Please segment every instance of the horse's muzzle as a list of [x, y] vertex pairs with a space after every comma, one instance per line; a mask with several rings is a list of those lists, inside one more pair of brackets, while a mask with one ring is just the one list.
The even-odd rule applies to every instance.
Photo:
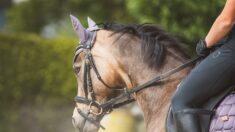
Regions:
[[[72, 118], [72, 123], [75, 128], [79, 130], [79, 132], [97, 132], [99, 129], [100, 128], [88, 121], [78, 113], [76, 108], [75, 107]], [[88, 113], [87, 112], [85, 113], [84, 111], [84, 114], [87, 114], [87, 116], [94, 116], [92, 115], [88, 115]]]

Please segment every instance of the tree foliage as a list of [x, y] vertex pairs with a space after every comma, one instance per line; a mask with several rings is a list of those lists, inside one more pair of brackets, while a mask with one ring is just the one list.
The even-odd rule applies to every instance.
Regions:
[[0, 3], [0, 9], [2, 9], [10, 7], [12, 3], [12, 0], [1, 0]]
[[97, 1], [91, 0], [49, 0], [29, 0], [29, 1], [12, 7], [8, 12], [9, 20], [13, 29], [21, 31], [40, 32], [43, 27], [48, 24], [52, 22], [56, 22], [64, 18], [69, 19], [68, 15], [71, 13], [77, 15], [85, 24], [85, 17], [90, 16], [98, 22], [113, 21], [125, 23], [154, 23], [158, 24], [162, 26], [167, 30], [180, 37], [183, 41], [188, 42], [195, 42], [198, 38], [203, 38], [208, 31], [214, 20], [221, 10], [224, 4], [224, 1], [220, 1], [208, 0], [204, 1], [198, 0], [111, 0], [101, 0]]
[[146, 22], [157, 23], [162, 26], [167, 30], [175, 34], [187, 42], [193, 42], [199, 38], [203, 38], [209, 29], [216, 17], [219, 13], [224, 5], [224, 1], [205, 0], [206, 1], [196, 0], [159, 0], [155, 1], [147, 0], [127, 0], [127, 6], [129, 13], [133, 16], [140, 22]]
[[73, 53], [75, 45], [73, 41], [64, 39], [52, 40], [45, 40], [41, 38], [34, 35], [18, 34], [11, 35], [9, 34], [0, 34], [0, 62], [1, 66], [0, 73], [0, 99], [2, 100], [0, 105], [2, 109], [9, 103], [13, 105], [18, 106], [25, 103], [43, 103], [46, 101], [51, 100], [49, 101], [57, 100], [56, 102], [60, 104], [64, 102], [65, 103], [72, 102], [72, 96], [75, 96], [77, 91], [75, 78], [73, 74], [72, 63]]
[[77, 41], [64, 39], [62, 38], [54, 40], [46, 40], [36, 35], [23, 33], [19, 34], [0, 33], [0, 101], [1, 99], [0, 108], [1, 124], [0, 131], [15, 132], [15, 131], [22, 132], [42, 131], [51, 132], [56, 131], [61, 132], [74, 130], [71, 124], [71, 117], [73, 106], [73, 97], [77, 94], [76, 81], [72, 67], [72, 61], [74, 53], [75, 43]]
[[[114, 1], [106, 0], [101, 0], [97, 1], [91, 0], [82, 0], [84, 1], [78, 0], [29, 0], [28, 2], [24, 2], [13, 7], [8, 11], [8, 15], [10, 26], [13, 27], [13, 30], [22, 31], [34, 32], [39, 33], [43, 27], [44, 26], [52, 22], [56, 22], [64, 18], [69, 19], [69, 14], [74, 14], [85, 20], [86, 16], [90, 16], [99, 21], [118, 19], [120, 18], [124, 19], [126, 18], [121, 16], [123, 16], [123, 12], [122, 11], [126, 12], [124, 7], [124, 1], [120, 0], [112, 0]], [[130, 19], [127, 16], [126, 19]]]

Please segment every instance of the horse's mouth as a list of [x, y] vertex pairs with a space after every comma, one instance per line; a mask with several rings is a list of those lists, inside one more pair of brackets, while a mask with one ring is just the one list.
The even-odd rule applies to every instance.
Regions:
[[[79, 130], [79, 132], [97, 132], [99, 129], [100, 128], [96, 125], [90, 122], [84, 118], [78, 113], [76, 108], [75, 107], [72, 118], [72, 123], [75, 128]], [[88, 115], [88, 113], [89, 112], [85, 113], [89, 117], [93, 116], [92, 115]]]
[[80, 130], [78, 131], [81, 132], [96, 132], [100, 129], [98, 127], [91, 123], [87, 121], [86, 121], [83, 126], [76, 126], [76, 129]]

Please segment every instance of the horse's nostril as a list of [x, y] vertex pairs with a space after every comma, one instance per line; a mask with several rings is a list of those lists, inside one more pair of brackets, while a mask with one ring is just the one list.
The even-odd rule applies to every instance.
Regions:
[[72, 117], [72, 123], [75, 128], [76, 126], [76, 122], [75, 118]]

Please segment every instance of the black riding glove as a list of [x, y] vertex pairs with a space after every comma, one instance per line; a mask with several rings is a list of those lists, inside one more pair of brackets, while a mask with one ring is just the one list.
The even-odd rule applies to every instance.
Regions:
[[205, 57], [210, 54], [210, 50], [212, 49], [206, 47], [206, 43], [205, 40], [199, 40], [199, 41], [196, 46], [196, 52], [198, 56]]

